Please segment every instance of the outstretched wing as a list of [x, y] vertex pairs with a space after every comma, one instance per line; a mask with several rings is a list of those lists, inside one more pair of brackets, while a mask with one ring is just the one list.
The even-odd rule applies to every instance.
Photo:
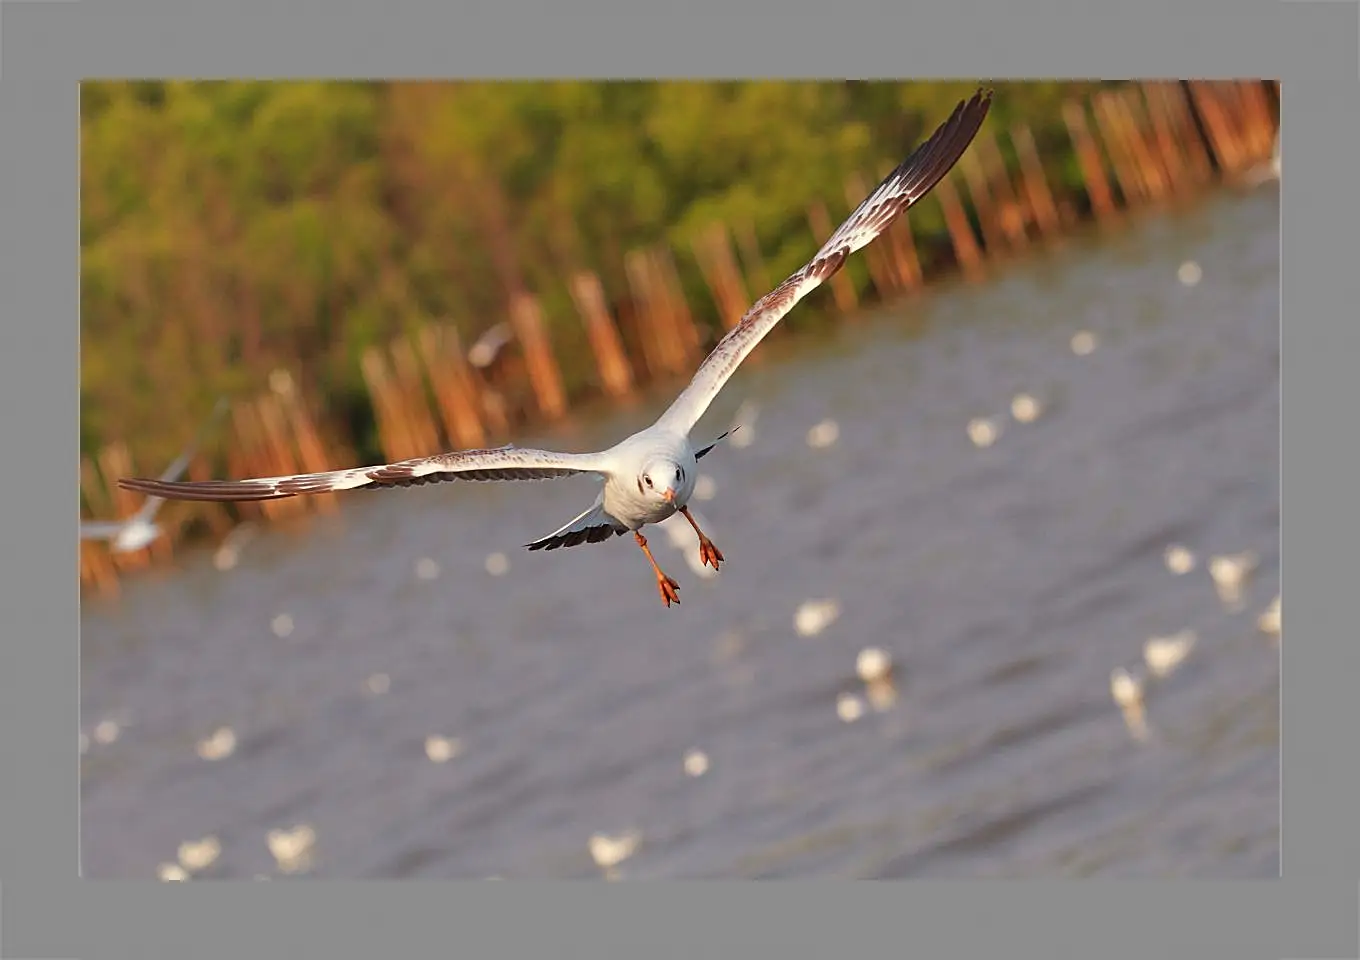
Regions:
[[863, 201], [805, 266], [755, 303], [698, 368], [694, 378], [657, 423], [685, 434], [693, 427], [745, 357], [796, 303], [840, 270], [848, 256], [877, 238], [899, 215], [928, 193], [951, 169], [971, 143], [989, 110], [992, 92], [979, 90], [973, 97], [958, 104], [951, 116]]
[[117, 481], [120, 487], [168, 499], [219, 501], [255, 501], [348, 490], [407, 486], [453, 480], [489, 481], [540, 480], [587, 473], [606, 474], [607, 466], [601, 456], [566, 454], [507, 446], [499, 449], [461, 451], [381, 465], [300, 475], [230, 481], [177, 482], [159, 480], [123, 478]]
[[583, 544], [601, 542], [626, 532], [626, 528], [603, 510], [603, 493], [590, 508], [551, 535], [525, 545], [530, 551], [551, 550]]

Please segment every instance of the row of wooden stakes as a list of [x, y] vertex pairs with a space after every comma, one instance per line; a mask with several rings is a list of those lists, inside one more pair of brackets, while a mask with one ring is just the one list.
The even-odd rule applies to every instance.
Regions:
[[[1110, 222], [1126, 210], [1188, 196], [1216, 179], [1235, 179], [1271, 155], [1279, 125], [1263, 81], [1202, 82], [1157, 81], [1131, 84], [1063, 105], [1063, 116], [1083, 178], [1086, 206], [1053, 193], [1029, 127], [1019, 122], [1006, 131], [1013, 159], [1008, 162], [995, 135], [986, 127], [954, 171], [931, 193], [941, 207], [952, 257], [923, 258], [906, 216], [864, 254], [878, 301], [912, 292], [953, 264], [970, 280], [983, 276], [986, 260], [1021, 252], [1032, 243], [1055, 240], [1085, 218]], [[538, 299], [525, 293], [512, 299], [507, 313], [511, 333], [489, 357], [471, 355], [453, 323], [431, 323], [363, 355], [361, 363], [384, 455], [391, 461], [503, 441], [524, 423], [561, 420], [568, 412], [568, 395]], [[708, 341], [684, 295], [675, 251], [665, 245], [628, 252], [624, 266], [628, 292], [614, 307], [599, 275], [585, 270], [570, 276], [567, 286], [595, 361], [597, 390], [613, 400], [629, 399], [646, 381], [685, 376], [699, 360]], [[224, 462], [231, 476], [276, 475], [352, 466], [354, 451], [343, 438], [318, 431], [316, 404], [306, 402], [289, 374], [277, 370], [264, 397], [234, 404]], [[117, 593], [119, 574], [168, 558], [191, 524], [218, 538], [240, 519], [270, 520], [311, 511], [335, 510], [334, 494], [254, 504], [182, 504], [161, 514], [167, 534], [145, 551], [115, 556], [98, 543], [81, 542], [81, 583], [101, 593]], [[751, 223], [711, 225], [688, 250], [722, 319], [730, 327], [772, 282]], [[80, 465], [83, 500], [93, 517], [128, 516], [140, 506], [139, 498], [115, 487], [115, 478], [136, 473], [127, 445], [118, 442]], [[830, 282], [835, 311], [845, 316], [860, 308], [860, 292], [844, 270]], [[819, 199], [807, 209], [811, 245], [821, 241], [835, 226], [829, 205]], [[867, 178], [855, 173], [845, 183], [846, 212], [867, 195]], [[188, 469], [191, 480], [211, 476], [210, 460], [199, 455]]]

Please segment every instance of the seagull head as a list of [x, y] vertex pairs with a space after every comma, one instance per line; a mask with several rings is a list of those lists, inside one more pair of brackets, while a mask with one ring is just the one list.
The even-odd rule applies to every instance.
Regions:
[[638, 489], [647, 500], [655, 499], [678, 507], [677, 498], [686, 478], [685, 470], [671, 460], [657, 460], [647, 465], [638, 478]]

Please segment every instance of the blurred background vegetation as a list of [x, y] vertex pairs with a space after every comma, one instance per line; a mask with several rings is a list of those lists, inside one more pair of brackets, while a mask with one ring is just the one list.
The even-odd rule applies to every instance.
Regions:
[[[721, 323], [688, 252], [692, 236], [714, 221], [752, 224], [773, 278], [787, 274], [816, 246], [806, 219], [809, 202], [825, 198], [834, 217], [845, 211], [846, 174], [882, 175], [976, 86], [971, 83], [849, 82], [614, 83], [88, 82], [81, 92], [81, 444], [83, 454], [134, 434], [147, 465], [171, 458], [219, 393], [253, 395], [267, 388], [269, 371], [284, 366], [324, 395], [364, 455], [377, 451], [359, 360], [364, 349], [431, 320], [457, 325], [466, 343], [503, 318], [509, 293], [523, 288], [539, 296], [570, 395], [593, 392], [594, 363], [565, 283], [573, 269], [596, 270], [613, 296], [624, 292], [623, 257], [630, 248], [662, 241], [674, 244], [696, 319], [716, 332]], [[1032, 129], [1055, 193], [1080, 194], [1080, 180], [1061, 115], [1062, 101], [1089, 92], [1097, 83], [999, 83], [990, 125], [999, 133], [1022, 118]], [[927, 259], [932, 236], [945, 237], [939, 206], [925, 203], [911, 218]], [[858, 262], [849, 273], [863, 287], [868, 277]]]

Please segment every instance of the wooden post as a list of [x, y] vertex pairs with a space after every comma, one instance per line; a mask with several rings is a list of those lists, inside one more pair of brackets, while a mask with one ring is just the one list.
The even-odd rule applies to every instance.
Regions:
[[445, 327], [427, 323], [418, 330], [418, 343], [426, 372], [430, 379], [443, 422], [447, 441], [457, 449], [474, 449], [483, 447], [486, 442], [486, 435], [479, 411], [476, 389], [468, 374], [469, 365], [461, 350], [451, 350]]
[[1143, 83], [1139, 85], [1153, 130], [1153, 137], [1162, 167], [1166, 174], [1169, 193], [1178, 193], [1188, 186], [1189, 170], [1179, 151], [1169, 112], [1166, 108], [1164, 96], [1157, 84]]
[[677, 359], [677, 372], [682, 372], [696, 366], [700, 359], [698, 355], [702, 345], [702, 340], [685, 296], [672, 249], [667, 245], [659, 245], [651, 249], [651, 266], [659, 301], [661, 301]]
[[1050, 189], [1048, 185], [1032, 134], [1028, 126], [1022, 122], [1011, 127], [1011, 139], [1021, 166], [1025, 191], [1036, 221], [1043, 236], [1050, 239], [1057, 236], [1061, 230], [1060, 218]]
[[1272, 154], [1276, 129], [1264, 84], [1258, 81], [1244, 81], [1239, 85], [1247, 126], [1253, 135], [1253, 158], [1258, 161], [1268, 158]]
[[[271, 393], [260, 397], [256, 402], [256, 406], [273, 461], [272, 475], [285, 475], [301, 472], [289, 437], [283, 412], [277, 395]], [[270, 502], [280, 515], [302, 513], [308, 509], [307, 498], [297, 497]]]
[[713, 298], [725, 329], [735, 326], [751, 303], [731, 246], [729, 233], [725, 225], [715, 221], [695, 237], [692, 246], [697, 263]]
[[[331, 468], [325, 449], [306, 406], [301, 400], [293, 378], [285, 369], [278, 372], [276, 392], [280, 400], [286, 426], [294, 439], [302, 470], [309, 473], [325, 472]], [[312, 506], [320, 512], [333, 513], [338, 507], [336, 493], [326, 493], [309, 497]]]
[[1151, 186], [1153, 199], [1159, 200], [1171, 193], [1171, 176], [1161, 159], [1148, 117], [1142, 101], [1140, 88], [1131, 86], [1119, 91], [1118, 101], [1119, 113], [1129, 133], [1129, 138], [1132, 142], [1134, 155], [1144, 174], [1144, 182]]
[[1063, 104], [1063, 116], [1079, 160], [1088, 197], [1093, 211], [1098, 219], [1105, 220], [1117, 214], [1108, 181], [1095, 144], [1087, 124], [1083, 107], [1075, 101], [1069, 101]]
[[923, 284], [923, 274], [910, 223], [910, 216], [909, 212], [896, 219], [886, 232], [885, 238], [888, 242], [888, 247], [896, 264], [896, 272], [905, 287], [912, 292], [919, 291]]
[[1130, 207], [1146, 197], [1146, 192], [1131, 157], [1131, 152], [1121, 135], [1113, 109], [1113, 96], [1106, 91], [1095, 95], [1092, 105], [1098, 128], [1104, 143], [1106, 154], [1110, 161], [1126, 207]]
[[658, 330], [657, 315], [658, 309], [650, 282], [647, 254], [640, 250], [631, 250], [625, 256], [625, 272], [635, 309], [634, 313], [639, 343], [642, 349], [644, 362], [651, 377], [658, 378], [678, 372], [678, 366], [669, 348], [669, 342]]
[[998, 223], [1011, 249], [1017, 251], [1024, 249], [1028, 243], [1027, 222], [1034, 216], [1032, 211], [1027, 211], [1025, 201], [1016, 189], [996, 139], [990, 131], [983, 130], [977, 145], [980, 149], [979, 156], [987, 184], [997, 204], [997, 217]]
[[[90, 585], [100, 596], [118, 596], [120, 587], [117, 567], [108, 551], [95, 542], [81, 540], [80, 545], [80, 560], [81, 582]], [[81, 491], [94, 518], [112, 518], [114, 507], [108, 491], [88, 457], [83, 455], [80, 462]]]
[[511, 306], [512, 323], [523, 348], [531, 381], [540, 413], [549, 420], [557, 420], [565, 415], [567, 407], [559, 369], [543, 324], [541, 311], [536, 297], [521, 293], [513, 299]]
[[1162, 101], [1170, 119], [1178, 142], [1187, 161], [1187, 166], [1195, 183], [1202, 183], [1212, 177], [1212, 165], [1207, 146], [1194, 122], [1186, 89], [1179, 81], [1164, 81], [1158, 83]]
[[581, 270], [570, 279], [570, 292], [578, 312], [581, 316], [596, 360], [604, 390], [610, 397], [621, 398], [629, 396], [633, 389], [633, 375], [617, 328], [609, 312], [602, 284], [597, 274]]
[[1210, 141], [1210, 146], [1221, 170], [1226, 174], [1236, 173], [1242, 166], [1241, 151], [1212, 84], [1200, 81], [1190, 83], [1191, 95], [1203, 121]]
[[[762, 296], [774, 287], [760, 249], [754, 225], [748, 218], [737, 221], [734, 232], [741, 254], [746, 282], [744, 286], [746, 291], [757, 297]], [[747, 302], [730, 323], [735, 324], [739, 318], [751, 304]]]
[[390, 346], [394, 372], [401, 393], [403, 410], [415, 451], [411, 456], [427, 456], [437, 452], [440, 446], [439, 434], [430, 406], [430, 401], [421, 369], [411, 342], [404, 334], [395, 339]]
[[[854, 312], [858, 306], [857, 295], [852, 281], [843, 268], [830, 279], [835, 304], [839, 313], [846, 314]], [[817, 247], [821, 246], [831, 235], [833, 228], [826, 205], [823, 201], [817, 200], [809, 208], [807, 214]]]
[[937, 185], [933, 191], [942, 209], [951, 238], [957, 261], [965, 277], [971, 280], [982, 276], [981, 255], [977, 241], [953, 182], [952, 170]]
[[364, 350], [361, 359], [361, 369], [372, 405], [383, 455], [390, 463], [406, 459], [408, 447], [402, 428], [399, 413], [395, 408], [386, 361], [377, 347], [371, 346]]
[[[139, 495], [116, 486], [116, 478], [135, 475], [134, 465], [126, 444], [120, 441], [107, 446], [98, 453], [99, 469], [109, 489], [114, 503], [114, 519], [121, 520], [133, 515], [140, 506]], [[113, 554], [113, 561], [118, 571], [145, 568], [151, 560], [151, 552], [148, 547], [132, 552]]]
[[1000, 226], [995, 205], [978, 157], [974, 151], [970, 150], [963, 155], [959, 163], [982, 233], [984, 242], [984, 252], [989, 256], [1001, 255], [1005, 251], [1007, 244]]

